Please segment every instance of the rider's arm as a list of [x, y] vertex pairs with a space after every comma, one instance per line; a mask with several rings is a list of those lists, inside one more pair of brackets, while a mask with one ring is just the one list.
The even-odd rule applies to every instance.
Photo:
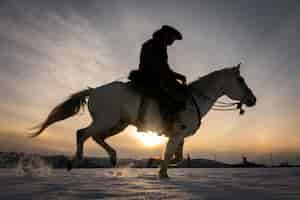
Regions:
[[186, 84], [186, 77], [183, 75], [179, 73], [173, 71], [173, 72], [175, 79], [179, 79], [183, 84]]
[[175, 79], [179, 80], [184, 84], [186, 84], [186, 77], [183, 75], [179, 73], [175, 72], [169, 68], [170, 70], [170, 71]]
[[168, 63], [167, 49], [164, 49], [163, 51], [164, 59], [162, 59], [162, 66], [164, 73], [171, 74], [174, 78], [175, 79], [179, 80], [184, 84], [186, 84], [186, 77], [183, 75], [172, 70]]
[[156, 74], [164, 79], [166, 77], [172, 75], [175, 79], [179, 79], [182, 83], [186, 83], [186, 77], [182, 75], [173, 71], [170, 67], [168, 63], [168, 58], [167, 51], [166, 47], [157, 46], [157, 45], [150, 40], [143, 44], [140, 55], [140, 69], [144, 69], [152, 74]]

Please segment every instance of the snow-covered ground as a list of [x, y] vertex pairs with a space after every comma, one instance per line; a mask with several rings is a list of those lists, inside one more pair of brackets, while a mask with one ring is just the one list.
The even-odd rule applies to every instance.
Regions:
[[0, 200], [6, 200], [29, 199], [52, 199], [59, 200], [68, 199], [72, 200], [79, 199], [178, 199], [197, 199], [201, 200], [228, 199], [233, 200], [237, 199], [248, 200], [269, 200], [274, 199], [279, 200], [300, 199], [300, 168], [262, 169], [174, 169], [170, 169], [169, 174], [172, 177], [168, 180], [159, 180], [157, 177], [157, 169], [139, 169], [129, 168], [107, 169], [76, 169], [70, 172], [63, 170], [55, 170], [48, 168], [35, 170], [7, 169], [0, 169]]

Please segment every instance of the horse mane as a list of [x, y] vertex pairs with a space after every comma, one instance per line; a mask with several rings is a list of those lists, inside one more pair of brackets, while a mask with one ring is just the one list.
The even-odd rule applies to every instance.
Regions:
[[201, 90], [203, 88], [206, 88], [206, 85], [211, 83], [212, 80], [215, 80], [215, 77], [219, 75], [220, 73], [224, 73], [226, 71], [230, 69], [228, 68], [222, 68], [224, 69], [217, 70], [209, 73], [205, 75], [199, 77], [193, 81], [188, 84], [188, 87], [191, 88], [197, 87], [201, 86]]

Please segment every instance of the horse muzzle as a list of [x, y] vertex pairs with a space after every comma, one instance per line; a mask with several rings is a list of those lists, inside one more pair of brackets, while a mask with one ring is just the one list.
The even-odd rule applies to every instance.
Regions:
[[248, 107], [252, 107], [256, 105], [256, 97], [254, 96], [250, 97], [252, 98], [247, 98], [244, 102], [244, 104]]

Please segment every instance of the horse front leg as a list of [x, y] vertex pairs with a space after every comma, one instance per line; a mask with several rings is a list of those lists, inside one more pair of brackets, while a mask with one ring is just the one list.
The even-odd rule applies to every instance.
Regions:
[[164, 160], [162, 160], [160, 167], [159, 173], [159, 177], [162, 178], [168, 178], [167, 169], [168, 169], [168, 165], [174, 154], [178, 148], [183, 139], [180, 137], [174, 137], [169, 139], [167, 143], [165, 152], [164, 156]]
[[181, 162], [183, 159], [183, 152], [184, 140], [182, 140], [179, 144], [177, 149], [175, 153], [175, 157], [173, 161], [176, 163]]

